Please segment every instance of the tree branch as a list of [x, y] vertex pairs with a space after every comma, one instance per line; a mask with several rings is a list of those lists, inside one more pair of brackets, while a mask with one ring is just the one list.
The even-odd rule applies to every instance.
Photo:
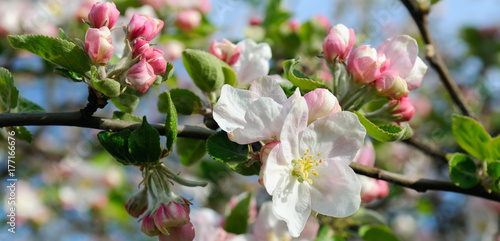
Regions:
[[469, 116], [477, 120], [477, 118], [465, 101], [458, 87], [451, 77], [451, 75], [436, 47], [433, 39], [428, 28], [428, 19], [429, 9], [423, 9], [415, 0], [401, 0], [410, 13], [416, 24], [421, 34], [426, 45], [426, 58], [432, 67], [438, 74], [441, 81], [454, 102], [459, 108], [463, 115]]
[[446, 156], [447, 153], [435, 147], [423, 142], [415, 137], [413, 136], [408, 139], [401, 141], [416, 148], [423, 152], [423, 153], [441, 161], [441, 162], [448, 163]]
[[[72, 126], [106, 130], [119, 131], [125, 129], [133, 130], [139, 128], [142, 123], [96, 117], [84, 118], [80, 112], [69, 112], [67, 113], [14, 113], [0, 114], [0, 127], [15, 126], [28, 126], [32, 125], [39, 126], [49, 125], [66, 126]], [[351, 163], [351, 166], [356, 173], [378, 179], [387, 181], [397, 185], [423, 192], [430, 190], [439, 191], [445, 191], [465, 194], [484, 198], [497, 201], [500, 201], [500, 193], [490, 193], [480, 185], [470, 189], [463, 189], [450, 182], [427, 179], [422, 179], [413, 177], [409, 177], [399, 174], [386, 171], [373, 167], [366, 166], [356, 163]], [[190, 126], [186, 125], [178, 127], [178, 136], [183, 137], [201, 139], [206, 139], [216, 131], [200, 126]], [[161, 135], [165, 135], [164, 124], [151, 124]]]

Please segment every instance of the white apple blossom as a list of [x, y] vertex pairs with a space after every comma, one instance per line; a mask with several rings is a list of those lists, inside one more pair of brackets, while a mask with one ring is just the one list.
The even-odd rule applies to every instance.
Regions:
[[356, 115], [350, 112], [337, 112], [318, 119], [308, 125], [308, 107], [305, 98], [298, 98], [284, 121], [280, 136], [280, 140], [263, 160], [262, 181], [268, 193], [272, 196], [274, 212], [278, 218], [286, 222], [290, 233], [294, 237], [298, 237], [304, 228], [312, 210], [324, 215], [336, 217], [345, 217], [351, 215], [359, 209], [361, 185], [357, 176], [349, 166], [359, 150], [362, 146], [366, 131], [359, 121]]
[[227, 132], [230, 140], [240, 144], [247, 144], [262, 140], [269, 141], [274, 141], [278, 139], [284, 120], [295, 99], [299, 98], [301, 93], [297, 90], [288, 100], [284, 92], [276, 81], [270, 77], [264, 76], [254, 81], [248, 90], [236, 89], [229, 85], [223, 85], [220, 98], [214, 108], [213, 115], [215, 121], [217, 122], [221, 129]]
[[267, 75], [270, 67], [269, 62], [272, 56], [271, 47], [266, 43], [257, 43], [250, 39], [244, 39], [237, 44], [238, 48], [241, 48], [241, 53], [239, 59], [233, 64], [232, 68], [236, 75], [239, 86], [243, 87], [247, 87], [253, 81], [259, 77]]
[[297, 241], [310, 241], [316, 239], [319, 228], [319, 222], [315, 217], [311, 215], [308, 219], [304, 230], [299, 237], [292, 237], [289, 231], [285, 222], [280, 220], [276, 216], [273, 212], [272, 207], [272, 202], [265, 202], [261, 207], [254, 226], [252, 234], [239, 235], [229, 240], [230, 241], [274, 241], [278, 240]]

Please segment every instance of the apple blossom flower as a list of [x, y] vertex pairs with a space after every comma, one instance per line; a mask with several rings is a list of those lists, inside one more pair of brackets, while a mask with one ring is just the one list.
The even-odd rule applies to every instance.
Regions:
[[97, 2], [92, 7], [88, 15], [88, 20], [93, 28], [99, 28], [105, 26], [111, 29], [114, 25], [118, 19], [120, 13], [117, 9], [115, 3], [111, 2], [107, 2], [103, 3]]
[[224, 85], [221, 90], [221, 95], [214, 108], [213, 117], [221, 129], [227, 132], [229, 139], [240, 144], [247, 144], [259, 141], [272, 141], [277, 140], [284, 120], [295, 99], [299, 98], [300, 94], [298, 90], [288, 99], [280, 86], [275, 80], [268, 76], [264, 76], [254, 81], [250, 86], [249, 90], [237, 89], [229, 85]]
[[386, 97], [392, 99], [399, 99], [408, 95], [409, 91], [407, 84], [407, 82], [398, 75], [397, 71], [388, 70], [381, 73], [381, 77], [374, 82], [378, 95]]
[[222, 217], [218, 213], [211, 209], [207, 208], [200, 208], [192, 210], [190, 215], [191, 221], [196, 231], [195, 241], [224, 241], [229, 239], [235, 236], [234, 234], [228, 233], [222, 228]]
[[133, 14], [132, 18], [127, 26], [128, 38], [131, 42], [138, 38], [141, 38], [147, 41], [149, 41], [158, 35], [163, 27], [164, 23], [158, 19], [154, 19], [146, 15], [137, 14]]
[[308, 124], [309, 124], [320, 118], [328, 115], [334, 113], [342, 111], [340, 106], [336, 98], [328, 89], [318, 88], [314, 90], [307, 93], [304, 97], [307, 103], [309, 111], [308, 116]]
[[187, 9], [189, 10], [184, 10], [180, 11], [177, 15], [177, 24], [181, 30], [188, 32], [191, 31], [201, 25], [202, 21], [202, 17], [200, 12], [192, 9]]
[[356, 115], [350, 112], [337, 112], [319, 119], [308, 125], [308, 107], [304, 98], [299, 98], [295, 102], [284, 122], [281, 130], [279, 142], [270, 152], [264, 161], [263, 182], [268, 193], [272, 196], [274, 213], [279, 219], [286, 221], [290, 234], [294, 237], [298, 237], [304, 228], [312, 210], [324, 215], [336, 217], [345, 217], [351, 215], [359, 209], [361, 185], [356, 175], [349, 165], [362, 145], [366, 131], [359, 121]]
[[109, 61], [112, 56], [114, 48], [112, 44], [112, 40], [110, 36], [110, 30], [106, 27], [102, 27], [100, 28], [89, 28], [86, 33], [85, 40], [85, 50], [87, 54], [91, 60], [94, 64], [105, 64]]
[[148, 198], [147, 189], [143, 188], [140, 192], [135, 195], [131, 197], [125, 206], [126, 211], [128, 212], [131, 217], [137, 218], [145, 212], [148, 207]]
[[389, 105], [393, 105], [397, 104], [397, 107], [390, 113], [395, 117], [394, 121], [398, 122], [409, 121], [413, 116], [415, 112], [415, 109], [412, 102], [409, 97], [402, 97], [401, 99], [397, 100], [392, 100], [389, 104]]
[[372, 48], [368, 45], [361, 45], [356, 48], [350, 55], [348, 61], [347, 67], [348, 71], [353, 75], [353, 79], [356, 83], [365, 84], [369, 84], [373, 82], [380, 77], [380, 71], [381, 63], [386, 60], [384, 56], [378, 56], [376, 49]]
[[132, 66], [127, 76], [127, 81], [126, 79], [127, 84], [131, 85], [135, 88], [139, 90], [141, 94], [145, 93], [154, 82], [156, 79], [156, 75], [154, 74], [154, 70], [152, 66], [143, 58], [139, 62]]
[[422, 79], [427, 69], [427, 67], [418, 56], [418, 46], [416, 40], [407, 35], [401, 35], [385, 40], [377, 49], [377, 53], [380, 55], [384, 55], [386, 59], [381, 67], [381, 72], [392, 71], [396, 73], [401, 79], [405, 81], [405, 85], [407, 85], [409, 91], [413, 90], [419, 87]]
[[305, 241], [314, 240], [317, 236], [319, 228], [319, 223], [317, 219], [312, 215], [308, 218], [304, 229], [300, 236], [294, 238], [290, 233], [284, 221], [278, 219], [278, 217], [273, 213], [272, 206], [272, 202], [265, 202], [261, 207], [258, 214], [256, 222], [255, 222], [252, 234], [239, 235], [229, 240], [230, 241], [273, 241], [277, 240], [298, 241]]
[[232, 43], [228, 40], [227, 39], [223, 39], [220, 43], [215, 40], [214, 39], [209, 48], [209, 52], [225, 62], [229, 65], [234, 65], [232, 64], [236, 63], [240, 56], [241, 52], [241, 45], [236, 45]]
[[333, 63], [338, 57], [338, 61], [345, 61], [349, 53], [352, 49], [354, 45], [355, 41], [355, 34], [353, 29], [348, 29], [345, 25], [341, 24], [337, 24], [336, 26], [331, 26], [328, 31], [327, 35], [323, 42], [323, 53], [326, 59], [329, 63]]
[[272, 56], [271, 47], [266, 43], [257, 43], [250, 39], [245, 39], [241, 41], [236, 45], [241, 47], [241, 53], [239, 59], [233, 64], [232, 68], [235, 73], [237, 77], [238, 84], [243, 87], [247, 87], [249, 84], [257, 78], [269, 74], [269, 62]]

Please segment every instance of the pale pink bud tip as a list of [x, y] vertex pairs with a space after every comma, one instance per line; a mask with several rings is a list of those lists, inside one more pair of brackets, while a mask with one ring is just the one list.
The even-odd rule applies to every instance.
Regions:
[[111, 2], [102, 3], [98, 2], [93, 5], [88, 15], [88, 20], [93, 28], [99, 28], [105, 26], [111, 29], [114, 25], [119, 17], [120, 13], [117, 9], [115, 3]]
[[191, 10], [184, 10], [178, 13], [177, 18], [177, 23], [180, 29], [187, 32], [192, 30], [201, 25], [202, 19], [201, 13], [198, 11], [190, 9]]
[[400, 77], [396, 71], [389, 70], [382, 73], [380, 79], [375, 80], [375, 85], [378, 95], [392, 99], [400, 99], [408, 95], [409, 91], [405, 80]]
[[336, 98], [330, 91], [326, 89], [318, 88], [306, 94], [304, 97], [307, 103], [309, 111], [308, 116], [308, 122], [309, 124], [320, 118], [328, 115], [333, 113], [340, 112], [341, 108]]
[[156, 37], [163, 27], [164, 24], [162, 20], [150, 18], [149, 16], [137, 14], [133, 14], [132, 18], [127, 27], [129, 41], [133, 41], [138, 38], [141, 38], [147, 41], [149, 41], [155, 37]]
[[236, 63], [240, 56], [241, 52], [241, 45], [236, 45], [232, 43], [226, 39], [224, 39], [219, 43], [215, 40], [214, 39], [209, 48], [209, 52], [225, 62], [229, 65], [234, 65], [232, 64]]
[[109, 61], [112, 56], [114, 48], [112, 44], [112, 40], [110, 36], [110, 30], [106, 27], [102, 27], [98, 29], [96, 28], [89, 28], [86, 33], [85, 40], [85, 50], [87, 54], [91, 60], [94, 64], [105, 64]]
[[409, 97], [405, 96], [407, 97], [403, 97], [399, 100], [394, 100], [389, 103], [389, 105], [393, 105], [399, 103], [397, 107], [391, 112], [392, 115], [398, 117], [393, 121], [401, 122], [405, 121], [409, 121], [413, 116], [415, 112], [415, 109], [412, 102]]
[[345, 61], [349, 53], [352, 49], [354, 45], [355, 39], [355, 34], [353, 29], [349, 29], [345, 26], [341, 24], [336, 25], [329, 28], [328, 33], [323, 42], [323, 53], [327, 61], [332, 63], [337, 57], [339, 61]]

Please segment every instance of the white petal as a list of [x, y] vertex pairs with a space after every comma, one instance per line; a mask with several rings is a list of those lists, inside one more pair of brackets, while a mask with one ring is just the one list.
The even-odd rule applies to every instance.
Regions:
[[272, 195], [278, 185], [282, 185], [283, 181], [288, 179], [291, 174], [291, 167], [289, 162], [284, 159], [281, 144], [277, 144], [271, 151], [268, 156], [266, 160], [263, 160], [264, 164], [261, 168], [263, 169], [263, 184], [269, 194]]
[[333, 160], [334, 159], [326, 159], [319, 169], [317, 167], [318, 176], [310, 177], [313, 181], [311, 192], [311, 206], [313, 210], [321, 214], [334, 217], [343, 217], [350, 216], [359, 209], [361, 200], [360, 196], [361, 188], [361, 184], [357, 176], [351, 168], [346, 163]]
[[262, 97], [269, 97], [273, 99], [275, 101], [280, 104], [284, 103], [287, 99], [286, 95], [283, 90], [280, 86], [278, 82], [274, 79], [268, 76], [264, 76], [257, 78], [251, 85], [249, 89], [255, 96]]
[[310, 198], [310, 191], [307, 183], [299, 183], [294, 177], [290, 176], [290, 179], [286, 180], [277, 188], [273, 194], [273, 210], [278, 218], [286, 222], [291, 236], [298, 237], [304, 228], [307, 220], [311, 213]]
[[272, 232], [276, 234], [288, 233], [288, 229], [285, 222], [278, 219], [274, 213], [272, 209], [272, 202], [264, 202], [261, 207], [254, 225], [253, 233], [257, 240], [268, 240], [268, 235]]
[[388, 39], [381, 44], [377, 49], [378, 54], [385, 54], [385, 58], [390, 59], [390, 69], [398, 71], [400, 77], [405, 78], [408, 76], [411, 70], [415, 63], [418, 53], [418, 46], [416, 40], [407, 35], [401, 35]]
[[279, 134], [283, 120], [279, 118], [283, 107], [270, 98], [268, 97], [262, 97], [250, 104], [244, 116], [246, 124], [243, 128], [238, 128], [233, 131], [230, 139], [235, 142], [241, 144], [248, 144], [262, 140], [272, 140]]
[[309, 149], [311, 154], [314, 155], [321, 153], [320, 159], [332, 158], [348, 164], [353, 160], [363, 143], [366, 132], [365, 128], [359, 121], [358, 117], [353, 113], [346, 111], [334, 113], [319, 119], [310, 124], [302, 134], [300, 145], [300, 151], [304, 153], [306, 149]]
[[407, 83], [408, 88], [410, 91], [418, 88], [427, 70], [428, 66], [418, 57], [417, 58], [415, 64], [412, 69], [408, 76], [404, 79]]
[[235, 129], [244, 127], [246, 123], [244, 117], [250, 103], [256, 98], [252, 97], [250, 91], [238, 89], [234, 88], [229, 85], [224, 85], [221, 90], [221, 95], [219, 99], [214, 108], [213, 115], [214, 120], [217, 122], [221, 129], [227, 132], [231, 132]]
[[306, 128], [308, 119], [308, 110], [307, 103], [303, 97], [301, 97], [296, 100], [290, 111], [286, 117], [280, 134], [280, 138], [283, 150], [284, 157], [285, 157], [289, 163], [293, 160], [296, 160], [301, 157], [299, 147], [299, 134]]
[[257, 78], [268, 74], [269, 70], [269, 62], [272, 56], [271, 49], [267, 43], [263, 43], [257, 44], [253, 40], [249, 39], [245, 39], [238, 43], [242, 48], [240, 57], [236, 63], [232, 67], [235, 72], [237, 76], [238, 83], [242, 86], [248, 86], [251, 82]]

